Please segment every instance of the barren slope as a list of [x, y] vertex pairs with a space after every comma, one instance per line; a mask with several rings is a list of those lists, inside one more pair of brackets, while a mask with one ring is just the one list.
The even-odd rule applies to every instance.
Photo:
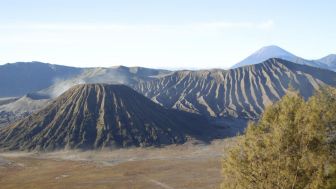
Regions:
[[257, 118], [262, 112], [265, 107], [283, 96], [288, 91], [289, 85], [299, 91], [304, 97], [308, 97], [312, 95], [314, 91], [324, 85], [336, 86], [336, 73], [331, 71], [298, 64], [279, 59], [270, 59], [260, 64], [231, 69], [227, 71], [223, 70], [189, 71], [178, 71], [166, 76], [152, 81], [142, 82], [133, 88], [163, 106], [200, 114], [210, 117], [224, 117], [228, 116], [253, 118]]
[[0, 146], [4, 149], [33, 150], [51, 150], [68, 148], [93, 149], [126, 147], [131, 146], [142, 146], [159, 145], [185, 142], [189, 136], [197, 138], [211, 130], [209, 127], [206, 129], [207, 124], [206, 120], [196, 115], [178, 111], [166, 109], [156, 104], [128, 87], [121, 85], [93, 84], [76, 85], [66, 92], [41, 111], [22, 120], [13, 125], [5, 127], [0, 130]]

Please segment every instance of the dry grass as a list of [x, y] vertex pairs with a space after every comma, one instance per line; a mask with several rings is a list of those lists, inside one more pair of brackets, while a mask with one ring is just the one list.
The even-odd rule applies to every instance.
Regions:
[[218, 188], [220, 181], [220, 162], [221, 156], [226, 146], [233, 142], [229, 140], [224, 141], [218, 141], [210, 145], [193, 145], [189, 144], [180, 146], [173, 146], [161, 149], [132, 149], [107, 152], [60, 152], [45, 154], [36, 154], [14, 153], [0, 154], [0, 158], [5, 159], [0, 162], [0, 183], [1, 189], [15, 189], [19, 188], [32, 189], [45, 188], [49, 189], [80, 188], [145, 188], [143, 189], [158, 188], [168, 189], [177, 188], [197, 188], [208, 189]]

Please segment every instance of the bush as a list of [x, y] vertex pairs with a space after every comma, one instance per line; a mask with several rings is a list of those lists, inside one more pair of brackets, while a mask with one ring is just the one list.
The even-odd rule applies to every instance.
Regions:
[[281, 100], [265, 110], [260, 120], [256, 123], [250, 123], [245, 132], [245, 135], [238, 137], [238, 145], [232, 148], [223, 159], [222, 164], [222, 169], [223, 181], [221, 185], [221, 189], [281, 189], [307, 189], [336, 188], [335, 179], [335, 160], [336, 156], [335, 152], [336, 104], [336, 90], [331, 88], [324, 88], [306, 101], [302, 97], [295, 93], [284, 96]]

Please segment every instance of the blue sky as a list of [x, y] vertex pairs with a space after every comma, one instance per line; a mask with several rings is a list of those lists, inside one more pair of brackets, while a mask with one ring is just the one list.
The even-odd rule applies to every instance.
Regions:
[[99, 66], [107, 67], [116, 65], [137, 66], [160, 68], [228, 68], [263, 46], [270, 45], [277, 45], [299, 56], [309, 59], [319, 58], [332, 53], [336, 53], [336, 1], [330, 0], [284, 0], [280, 1], [270, 0], [256, 0], [252, 1], [244, 0], [168, 0], [78, 0], [0, 0], [0, 64], [19, 61], [40, 61], [58, 64], [82, 67]]

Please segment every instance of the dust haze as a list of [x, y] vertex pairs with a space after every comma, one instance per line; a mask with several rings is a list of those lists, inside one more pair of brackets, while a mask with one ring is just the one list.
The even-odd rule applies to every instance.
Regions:
[[180, 145], [169, 145], [161, 148], [153, 147], [149, 147], [141, 148], [137, 147], [131, 148], [125, 148], [110, 150], [91, 150], [87, 151], [75, 150], [63, 150], [51, 152], [17, 152], [13, 151], [0, 153], [0, 157], [5, 158], [22, 157], [26, 157], [42, 159], [67, 160], [74, 161], [88, 161], [98, 163], [105, 165], [115, 165], [121, 163], [132, 161], [157, 160], [188, 160], [216, 158], [221, 158], [226, 149], [235, 144], [237, 138], [229, 138], [225, 139], [215, 140], [209, 144], [205, 144], [201, 142], [197, 141], [190, 141], [184, 144]]
[[53, 84], [47, 89], [42, 92], [48, 94], [51, 98], [55, 98], [59, 96], [66, 91], [72, 87], [79, 84], [99, 83], [114, 84], [124, 84], [126, 85], [130, 83], [129, 79], [130, 80], [128, 75], [124, 75], [127, 73], [122, 73], [122, 71], [118, 70], [118, 68], [92, 68], [85, 70], [82, 74], [74, 78], [70, 79], [66, 79], [66, 80], [58, 78], [54, 79]]

